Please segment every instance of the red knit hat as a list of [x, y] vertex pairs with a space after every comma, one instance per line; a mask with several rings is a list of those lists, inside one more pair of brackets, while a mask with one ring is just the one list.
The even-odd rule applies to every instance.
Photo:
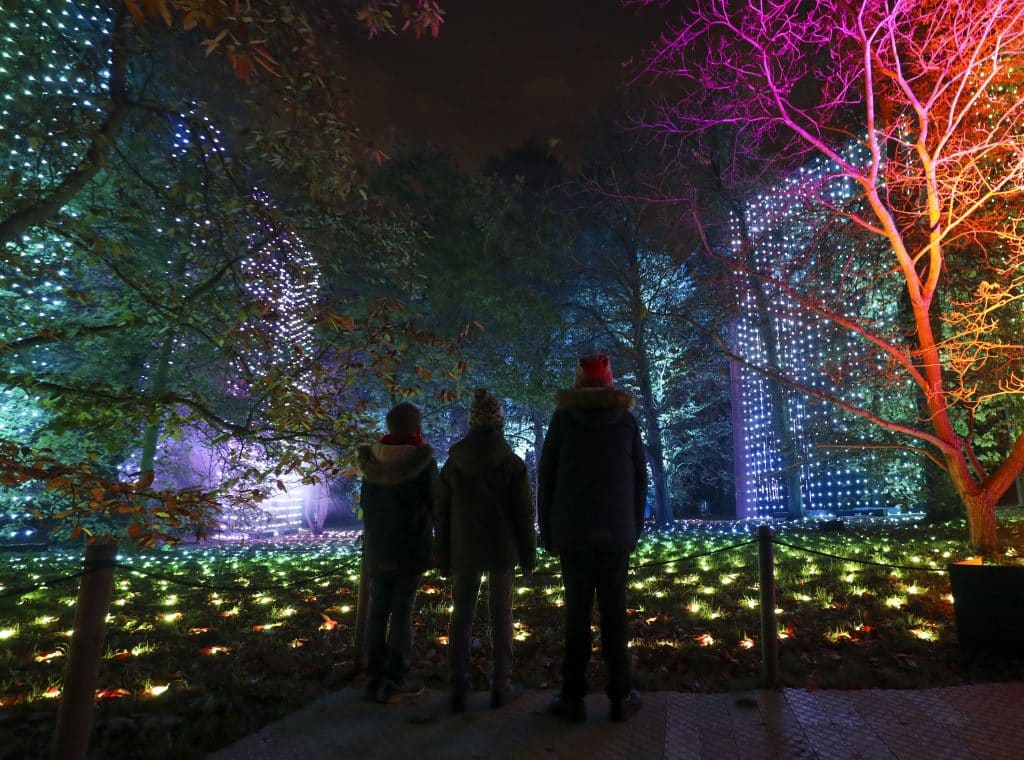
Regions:
[[581, 357], [576, 364], [575, 388], [594, 387], [602, 387], [613, 388], [614, 382], [609, 357], [603, 353], [589, 356]]

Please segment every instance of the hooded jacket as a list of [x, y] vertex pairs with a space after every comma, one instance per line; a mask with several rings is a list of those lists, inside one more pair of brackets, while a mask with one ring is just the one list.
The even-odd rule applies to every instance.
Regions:
[[364, 558], [370, 576], [399, 578], [417, 574], [429, 568], [432, 537], [433, 488], [437, 473], [437, 465], [431, 447], [400, 444], [377, 444], [359, 447], [357, 465], [362, 476], [361, 498], [364, 526]]
[[511, 569], [517, 564], [527, 570], [533, 570], [536, 547], [535, 516], [531, 489], [525, 465], [506, 442], [500, 429], [491, 427], [475, 427], [449, 450], [449, 457], [439, 476], [435, 500], [435, 557], [439, 567], [452, 569], [455, 573]]
[[632, 551], [642, 531], [647, 489], [647, 464], [638, 424], [631, 413], [634, 400], [627, 392], [606, 388], [582, 388], [559, 391], [556, 397], [556, 408], [545, 439], [539, 466], [539, 522], [542, 545], [552, 550], [583, 549], [604, 552]]

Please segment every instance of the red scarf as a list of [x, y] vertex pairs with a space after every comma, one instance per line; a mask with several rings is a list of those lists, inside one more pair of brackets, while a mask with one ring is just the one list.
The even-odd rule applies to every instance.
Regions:
[[393, 445], [413, 445], [419, 447], [423, 446], [424, 442], [421, 433], [417, 432], [412, 434], [388, 434], [383, 436], [380, 441], [382, 444]]

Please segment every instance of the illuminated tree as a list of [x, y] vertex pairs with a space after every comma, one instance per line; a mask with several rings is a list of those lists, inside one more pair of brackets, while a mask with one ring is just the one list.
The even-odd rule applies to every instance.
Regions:
[[[832, 180], [848, 182], [853, 191], [844, 199], [830, 196], [831, 181], [806, 184], [802, 194], [866, 240], [833, 270], [838, 298], [829, 298], [791, 278], [778, 278], [777, 285], [809, 311], [844, 328], [870, 349], [888, 374], [907, 377], [920, 399], [919, 414], [908, 420], [803, 386], [800, 390], [829, 400], [848, 412], [910, 439], [947, 471], [966, 507], [972, 545], [983, 552], [996, 549], [995, 503], [1024, 467], [1024, 435], [1010, 436], [1000, 451], [981, 449], [983, 421], [994, 419], [1004, 403], [1024, 393], [1020, 362], [1024, 353], [1019, 338], [1020, 300], [1024, 293], [1024, 240], [1019, 215], [1024, 176], [1023, 92], [1018, 89], [1024, 57], [1024, 1], [948, 4], [937, 0], [825, 0], [810, 4], [796, 0], [771, 3], [699, 0], [660, 38], [646, 64], [647, 73], [679, 82], [684, 94], [664, 103], [656, 123], [668, 135], [687, 139], [726, 125], [738, 130], [737, 161], [771, 160], [776, 168], [790, 169], [817, 156], [834, 166]], [[881, 325], [843, 308], [843, 290], [885, 287], [894, 278], [905, 295], [909, 329]]]
[[[241, 461], [242, 474], [219, 472], [225, 489], [277, 470], [334, 478], [343, 469], [338, 457], [366, 432], [367, 418], [350, 393], [357, 381], [400, 385], [391, 370], [407, 336], [395, 304], [312, 303], [311, 257], [288, 218], [260, 198], [241, 179], [248, 170], [231, 157], [204, 108], [189, 105], [188, 78], [151, 78], [165, 58], [182, 54], [177, 38], [149, 19], [154, 8], [183, 11], [194, 4], [144, 3], [141, 26], [135, 4], [82, 3], [71, 0], [39, 0], [0, 10], [3, 25], [1, 75], [5, 95], [0, 134], [9, 159], [0, 197], [0, 242], [3, 265], [0, 293], [0, 350], [4, 357], [3, 393], [26, 395], [44, 405], [49, 423], [93, 440], [96, 450], [68, 447], [57, 453], [20, 445], [30, 432], [20, 420], [4, 426], [18, 433], [0, 442], [0, 478], [5, 486], [20, 487], [33, 479], [72, 501], [61, 513], [73, 526], [96, 527], [91, 518], [114, 516], [140, 542], [174, 535], [184, 516], [210, 519], [208, 494], [188, 485], [157, 494], [153, 487], [158, 438], [202, 429], [212, 443], [227, 436], [265, 449], [260, 472]], [[311, 125], [312, 136], [304, 147], [312, 162], [288, 161], [293, 170], [324, 178], [315, 188], [324, 216], [336, 217], [358, 174], [351, 148], [355, 138], [324, 84], [318, 95], [291, 92], [292, 112], [302, 114], [315, 105], [333, 126]], [[318, 62], [297, 51], [272, 81], [283, 87]], [[128, 451], [123, 438], [140, 439], [139, 452]], [[293, 156], [280, 147], [267, 160]], [[271, 41], [281, 46], [290, 39], [284, 31]], [[252, 498], [254, 492], [234, 490], [238, 498]], [[228, 392], [243, 381], [245, 394]], [[285, 31], [306, 26], [281, 22]], [[223, 18], [227, 29], [241, 20]], [[420, 334], [424, 346], [435, 336]]]

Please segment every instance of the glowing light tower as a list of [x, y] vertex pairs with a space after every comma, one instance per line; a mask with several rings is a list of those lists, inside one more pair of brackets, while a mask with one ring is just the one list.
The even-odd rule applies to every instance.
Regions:
[[[246, 221], [248, 254], [240, 264], [242, 287], [250, 303], [246, 319], [239, 331], [242, 347], [232, 365], [226, 391], [237, 398], [248, 397], [267, 377], [269, 368], [273, 367], [275, 378], [285, 377], [301, 392], [309, 392], [305, 370], [312, 357], [314, 346], [314, 314], [322, 291], [318, 262], [299, 235], [280, 219], [276, 207], [267, 193], [254, 189], [252, 197], [256, 207]], [[286, 487], [285, 491], [272, 491], [271, 496], [249, 511], [225, 514], [222, 526], [227, 533], [274, 532], [299, 527], [303, 520], [305, 504], [316, 498], [317, 488], [303, 484], [298, 475], [285, 475], [278, 478]], [[171, 153], [178, 158], [198, 148], [208, 160], [215, 155], [228, 160], [220, 131], [204, 116], [194, 109], [180, 115], [175, 130]], [[260, 457], [239, 441], [224, 444], [230, 451], [208, 451], [210, 460], [236, 458], [258, 467]], [[192, 246], [203, 246], [208, 222], [196, 222]]]
[[[241, 381], [242, 372], [232, 381], [234, 394], [245, 395], [249, 382], [258, 382], [270, 365], [282, 370], [299, 391], [309, 392], [305, 368], [311, 359], [314, 346], [314, 313], [321, 295], [319, 266], [314, 256], [297, 233], [274, 221], [275, 207], [266, 193], [255, 190], [253, 197], [259, 206], [249, 238], [250, 253], [241, 266], [244, 276], [244, 286], [249, 296], [259, 307], [259, 317], [249, 320], [242, 328], [243, 337], [249, 337], [255, 353], [244, 374], [248, 380]], [[299, 527], [310, 504], [319, 505], [323, 498], [320, 487], [303, 484], [299, 475], [289, 475], [281, 478], [287, 490], [276, 492], [259, 506], [265, 517], [257, 521], [260, 529], [274, 532]]]
[[[874, 319], [894, 323], [898, 299], [875, 302], [862, 290], [853, 296], [830, 285], [836, 281], [826, 275], [860, 243], [838, 232], [823, 243], [818, 237], [827, 217], [824, 211], [810, 211], [802, 199], [808, 186], [838, 205], [853, 197], [849, 184], [832, 178], [829, 165], [821, 161], [803, 167], [747, 207], [747, 225], [753, 245], [749, 257], [738, 270], [740, 314], [732, 332], [739, 354], [752, 366], [769, 369], [794, 383], [862, 406], [865, 402], [864, 375], [879, 368], [851, 331], [817, 315], [793, 296], [799, 292], [853, 317], [870, 309]], [[740, 362], [732, 362], [733, 419], [737, 517], [748, 518], [793, 515], [794, 502], [803, 514], [846, 514], [863, 511], [882, 512], [889, 506], [878, 482], [867, 475], [863, 453], [819, 446], [838, 442], [867, 444], [867, 436], [848, 415], [808, 393], [770, 379], [766, 374]], [[733, 244], [733, 255], [743, 255], [738, 226]], [[872, 453], [865, 456], [876, 459], [884, 454]]]

